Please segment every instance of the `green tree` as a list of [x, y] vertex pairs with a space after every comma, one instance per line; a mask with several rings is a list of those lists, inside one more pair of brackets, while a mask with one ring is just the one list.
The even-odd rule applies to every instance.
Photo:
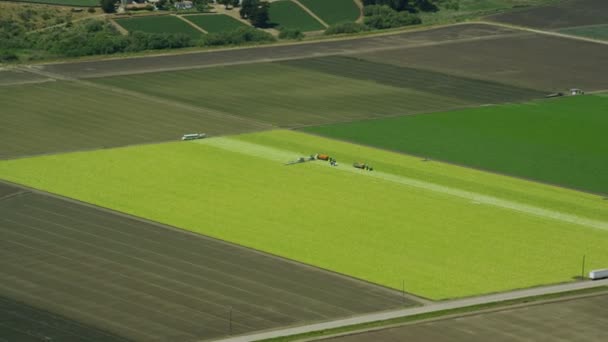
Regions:
[[116, 9], [115, 10], [115, 5], [116, 1], [114, 0], [100, 0], [100, 5], [102, 9], [105, 13], [114, 13]]

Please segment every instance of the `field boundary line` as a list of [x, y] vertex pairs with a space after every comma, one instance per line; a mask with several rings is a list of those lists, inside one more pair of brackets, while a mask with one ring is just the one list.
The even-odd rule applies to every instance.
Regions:
[[206, 34], [210, 33], [208, 32], [202, 28], [196, 25], [192, 22], [180, 15], [176, 15], [172, 14], [172, 16], [174, 16], [178, 18], [200, 32]]
[[[398, 175], [376, 171], [367, 172], [363, 175], [394, 183], [468, 200], [474, 203], [483, 204], [547, 219], [608, 231], [608, 222], [560, 212], [514, 201], [502, 199], [497, 197], [459, 189]], [[303, 153], [291, 152], [238, 140], [233, 138], [226, 137], [222, 138], [214, 138], [198, 141], [198, 143], [212, 146], [239, 153], [272, 160], [289, 162], [288, 156], [295, 158]], [[361, 170], [356, 169], [349, 165], [341, 164], [333, 168], [342, 171], [362, 175]]]
[[608, 279], [603, 280], [587, 281], [547, 286], [513, 291], [463, 299], [459, 299], [436, 303], [426, 306], [414, 308], [396, 310], [391, 312], [377, 313], [346, 319], [332, 321], [323, 323], [280, 329], [217, 340], [217, 342], [242, 342], [257, 341], [307, 333], [338, 328], [347, 326], [406, 317], [435, 312], [505, 301], [520, 299], [542, 295], [555, 294], [568, 291], [580, 290], [598, 287], [608, 286]]
[[298, 0], [290, 0], [297, 5], [315, 19], [324, 26], [326, 27], [324, 28], [328, 28], [329, 26], [326, 22], [319, 17], [311, 10], [303, 4]]
[[500, 27], [507, 28], [515, 30], [525, 31], [538, 34], [553, 36], [555, 37], [569, 39], [582, 41], [604, 45], [608, 45], [608, 41], [600, 40], [586, 37], [567, 34], [558, 32], [532, 28], [528, 27], [509, 24], [499, 22], [489, 21], [485, 21], [473, 21], [468, 23], [487, 24], [492, 25]]

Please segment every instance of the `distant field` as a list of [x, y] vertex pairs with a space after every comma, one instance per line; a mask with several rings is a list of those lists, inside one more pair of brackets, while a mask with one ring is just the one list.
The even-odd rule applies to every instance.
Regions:
[[[582, 254], [587, 256], [587, 269], [600, 268], [608, 263], [608, 211], [601, 197], [434, 162], [290, 131], [274, 131], [259, 134], [113, 149], [4, 161], [0, 161], [0, 178], [28, 185], [244, 245], [398, 289], [405, 283], [406, 291], [434, 299], [467, 296], [551, 283], [571, 281], [581, 273]], [[305, 154], [328, 152], [341, 164], [334, 168], [320, 161], [288, 166], [283, 164]], [[355, 169], [349, 164], [354, 161], [370, 162], [376, 169], [372, 172]]]
[[543, 90], [550, 92], [564, 91], [573, 88], [581, 88], [588, 91], [608, 89], [608, 50], [605, 45], [534, 34], [523, 34], [519, 36], [488, 39], [451, 44], [383, 51], [358, 55], [358, 57], [376, 62], [393, 64], [410, 68], [422, 68], [459, 76], [483, 79], [490, 81], [511, 84], [521, 87]]
[[608, 40], [608, 23], [603, 25], [597, 25], [578, 27], [568, 28], [559, 30], [559, 32], [569, 34], [581, 36], [596, 39], [604, 40]]
[[365, 121], [303, 129], [306, 131], [379, 147], [475, 167], [580, 189], [587, 191], [608, 194], [608, 160], [602, 156], [608, 155], [608, 146], [604, 142], [605, 133], [608, 128], [608, 98], [593, 96], [581, 96], [535, 102], [524, 104], [485, 107], [460, 111]]
[[26, 2], [37, 3], [57, 5], [77, 6], [90, 7], [99, 7], [100, 5], [99, 1], [95, 0], [11, 0], [17, 2]]
[[361, 14], [359, 9], [353, 0], [300, 0], [300, 2], [328, 24], [330, 25], [342, 22], [353, 22], [357, 20]]
[[202, 131], [213, 134], [235, 133], [263, 129], [266, 125], [244, 120], [203, 108], [193, 108], [177, 104], [161, 97], [143, 99], [120, 91], [96, 88], [73, 82], [46, 82], [45, 83], [0, 87], [0, 102], [2, 106], [0, 113], [0, 159], [34, 154], [116, 146], [128, 144], [154, 142], [178, 139], [185, 133], [193, 131]]
[[92, 81], [107, 85], [142, 92], [155, 97], [166, 97], [189, 104], [217, 110], [283, 127], [296, 127], [304, 125], [329, 123], [339, 121], [403, 114], [424, 111], [442, 110], [461, 107], [470, 104], [468, 101], [418, 89], [395, 87], [365, 80], [337, 76], [300, 67], [294, 67], [277, 63], [264, 63], [192, 70], [122, 76], [95, 79]]
[[39, 75], [32, 73], [22, 71], [18, 70], [4, 70], [0, 69], [0, 86], [10, 85], [22, 83], [41, 82], [49, 79]]
[[311, 16], [299, 6], [291, 1], [287, 0], [282, 0], [280, 1], [272, 2], [269, 9], [270, 22], [280, 27], [292, 29], [299, 29], [302, 31], [310, 31], [323, 30], [325, 27], [319, 22]]
[[468, 102], [481, 104], [490, 103], [516, 101], [544, 97], [545, 93], [535, 90], [511, 86], [494, 82], [477, 80], [464, 77], [457, 77], [441, 73], [376, 62], [372, 62], [356, 58], [335, 56], [331, 57], [293, 60], [279, 63], [285, 65], [302, 68], [344, 77], [390, 86], [410, 89], [422, 92], [464, 100]]
[[192, 15], [184, 16], [184, 18], [205, 30], [210, 33], [215, 33], [219, 32], [230, 31], [240, 27], [247, 27], [247, 25], [227, 15], [223, 15]]
[[562, 28], [587, 25], [608, 24], [608, 17], [606, 14], [608, 11], [608, 1], [602, 0], [564, 0], [554, 4], [509, 12], [488, 17], [488, 19], [506, 23], [537, 28], [552, 29]]
[[166, 15], [161, 16], [151, 16], [120, 19], [115, 19], [116, 22], [130, 32], [139, 31], [150, 33], [172, 33], [176, 34], [179, 33], [188, 35], [194, 38], [201, 37], [202, 33], [189, 25], [182, 20], [174, 16]]
[[574, 299], [540, 305], [536, 305], [448, 319], [425, 322], [371, 332], [321, 340], [328, 342], [404, 341], [469, 342], [504, 341], [518, 342], [529, 341], [556, 341], [560, 340], [575, 341], [588, 341], [599, 342], [604, 341], [605, 328], [608, 324], [608, 295], [603, 295], [584, 298]]

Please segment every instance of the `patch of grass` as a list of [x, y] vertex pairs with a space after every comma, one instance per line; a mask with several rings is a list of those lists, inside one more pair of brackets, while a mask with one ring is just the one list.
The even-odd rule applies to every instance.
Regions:
[[171, 33], [175, 34], [179, 33], [188, 35], [197, 38], [201, 37], [202, 33], [175, 16], [164, 15], [162, 16], [148, 16], [131, 18], [117, 19], [115, 21], [127, 30], [131, 32], [138, 31], [149, 33]]
[[[214, 138], [192, 142], [181, 142], [56, 155], [0, 162], [0, 178], [27, 185], [233, 242], [398, 289], [405, 280], [406, 291], [434, 299], [466, 296], [571, 280], [581, 273], [581, 257], [587, 255], [587, 268], [598, 268], [608, 264], [608, 231], [485, 204], [437, 190], [436, 186], [495, 196], [503, 200], [525, 203], [571, 215], [608, 221], [605, 201], [596, 196], [434, 162], [428, 163], [416, 158], [289, 131], [274, 131], [227, 138]], [[342, 165], [333, 168], [323, 161], [287, 166], [282, 164], [300, 156], [322, 152], [330, 153]], [[372, 173], [351, 168], [352, 161], [365, 161], [377, 167]], [[400, 182], [404, 178], [432, 185], [422, 187]]]
[[552, 3], [560, 0], [485, 0], [481, 1], [477, 0], [453, 0], [452, 3], [458, 3], [459, 7], [457, 10], [453, 9], [443, 8], [437, 12], [427, 12], [420, 13], [423, 23], [430, 24], [437, 24], [476, 18], [481, 16], [499, 12], [507, 12], [528, 7], [534, 7]]
[[596, 96], [580, 96], [541, 101], [524, 104], [485, 107], [460, 111], [358, 122], [320, 127], [305, 128], [306, 131], [388, 149], [401, 151], [431, 158], [555, 184], [576, 188], [591, 192], [608, 193], [608, 160], [604, 157], [608, 152], [603, 136], [608, 127], [608, 99]]
[[328, 24], [331, 25], [343, 22], [353, 22], [357, 20], [361, 14], [359, 9], [353, 0], [300, 0], [300, 2]]
[[558, 30], [562, 33], [576, 35], [595, 39], [604, 40], [608, 40], [608, 23], [603, 25], [598, 25], [579, 27], [569, 28]]
[[368, 81], [336, 76], [325, 73], [273, 63], [250, 65], [238, 65], [220, 68], [214, 68], [101, 78], [93, 81], [113, 86], [143, 92], [151, 95], [163, 97], [167, 96], [178, 101], [213, 109], [244, 117], [253, 118], [284, 127], [295, 127], [303, 125], [318, 124], [357, 119], [435, 110], [465, 106], [470, 103], [456, 98], [411, 89], [399, 88]]
[[234, 30], [240, 27], [244, 27], [249, 26], [227, 15], [219, 14], [221, 15], [210, 15], [192, 15], [184, 16], [184, 18], [205, 30], [210, 33], [214, 33]]
[[270, 22], [280, 27], [291, 29], [298, 29], [302, 31], [310, 31], [323, 30], [325, 27], [319, 22], [305, 11], [301, 7], [289, 0], [282, 0], [280, 1], [272, 2], [269, 11]]

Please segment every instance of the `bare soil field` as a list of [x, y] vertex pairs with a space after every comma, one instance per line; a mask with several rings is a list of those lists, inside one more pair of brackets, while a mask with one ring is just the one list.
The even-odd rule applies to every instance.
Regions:
[[130, 340], [83, 324], [22, 303], [9, 298], [0, 296], [0, 326], [1, 332], [0, 341], [36, 342], [45, 341], [78, 342], [126, 342]]
[[550, 29], [554, 29], [578, 26], [604, 24], [608, 24], [608, 1], [604, 0], [566, 0], [555, 4], [490, 16], [485, 19], [511, 24], [536, 28]]
[[441, 342], [508, 341], [512, 342], [523, 341], [605, 341], [605, 328], [608, 324], [608, 294], [510, 309], [502, 311], [476, 314], [468, 316], [412, 324], [400, 327], [327, 339], [322, 341], [347, 342], [380, 341], [388, 342], [397, 341], [434, 341]]
[[572, 88], [580, 88], [586, 91], [608, 89], [608, 49], [604, 45], [587, 42], [533, 34], [528, 34], [523, 36], [424, 47], [376, 52], [358, 55], [358, 57], [376, 62], [387, 63], [413, 68], [421, 68], [455, 75], [482, 79], [552, 92], [563, 91]]
[[401, 33], [392, 35], [376, 36], [344, 40], [331, 40], [311, 43], [226, 50], [173, 55], [81, 62], [71, 62], [55, 64], [49, 64], [41, 66], [42, 70], [74, 78], [100, 77], [113, 75], [117, 75], [196, 68], [208, 66], [244, 63], [253, 63], [275, 59], [289, 59], [310, 57], [322, 55], [362, 52], [380, 49], [413, 46], [424, 44], [433, 44], [458, 40], [475, 39], [481, 37], [491, 37], [508, 34], [514, 34], [511, 30], [490, 25], [482, 24], [466, 24], [427, 30]]
[[203, 108], [185, 106], [162, 96], [156, 97], [147, 97], [110, 88], [101, 88], [82, 83], [67, 81], [52, 82], [0, 87], [0, 102], [2, 106], [0, 113], [0, 159], [12, 158], [37, 154], [111, 147], [140, 143], [146, 143], [179, 139], [183, 134], [201, 131], [212, 135], [217, 134], [237, 133], [258, 130], [267, 126]]
[[4, 70], [0, 68], [0, 86], [13, 85], [15, 84], [28, 83], [42, 82], [50, 79], [39, 75], [19, 70], [8, 70], [4, 69]]
[[[25, 304], [11, 311], [12, 316], [33, 307], [125, 339], [144, 341], [191, 341], [331, 319], [416, 304], [393, 291], [215, 240], [127, 217], [96, 208], [34, 192], [9, 197], [0, 202], [0, 293], [7, 302]], [[43, 325], [49, 315], [30, 316], [33, 328]], [[13, 330], [21, 330], [23, 322], [18, 320], [2, 321]], [[12, 191], [3, 186], [4, 192]]]

